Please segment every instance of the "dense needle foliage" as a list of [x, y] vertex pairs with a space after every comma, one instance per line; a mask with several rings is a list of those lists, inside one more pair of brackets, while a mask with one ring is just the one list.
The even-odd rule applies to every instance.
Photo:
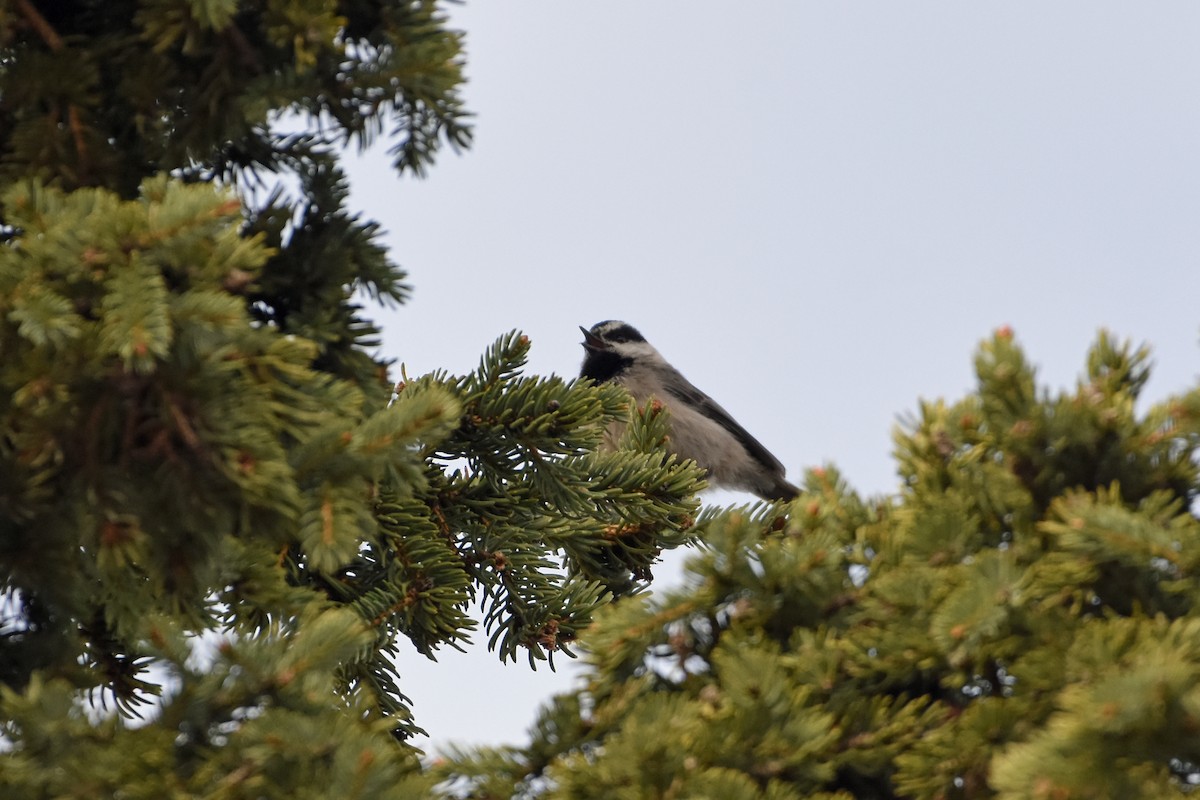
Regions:
[[[385, 139], [399, 174], [422, 175], [442, 148], [470, 145], [470, 120], [461, 103], [463, 44], [434, 0], [0, 0], [0, 797], [403, 798], [438, 792], [470, 797], [723, 798], [1119, 798], [1181, 794], [1200, 781], [1200, 617], [1197, 613], [1200, 525], [1195, 516], [1200, 389], [1143, 409], [1147, 354], [1102, 334], [1074, 391], [1051, 395], [1006, 330], [980, 347], [977, 392], [955, 403], [928, 402], [897, 431], [898, 494], [862, 499], [831, 468], [812, 470], [793, 504], [696, 511], [702, 472], [665, 455], [670, 422], [655, 403], [637, 410], [619, 389], [521, 373], [530, 343], [517, 332], [500, 335], [471, 373], [396, 380], [362, 302], [404, 300], [404, 276], [377, 242], [378, 226], [349, 210], [339, 153]], [[433, 655], [474, 635], [485, 637], [502, 659], [549, 660], [585, 636], [590, 685], [547, 706], [526, 746], [463, 753], [433, 768], [419, 764], [405, 681], [392, 664], [399, 647]], [[699, 540], [686, 586], [657, 596], [641, 593], [658, 552]], [[620, 449], [596, 452], [607, 424], [631, 420]]]
[[955, 403], [927, 402], [896, 431], [896, 455], [903, 488], [894, 496], [863, 500], [830, 468], [810, 471], [803, 495], [790, 506], [706, 511], [696, 525], [704, 547], [690, 562], [687, 585], [663, 596], [609, 607], [588, 633], [589, 685], [578, 694], [559, 697], [544, 709], [527, 746], [459, 753], [443, 770], [462, 797], [808, 798], [1128, 798], [1184, 795], [1200, 778], [1200, 523], [1191, 509], [1200, 486], [1196, 460], [1200, 439], [1200, 388], [1140, 411], [1136, 402], [1149, 372], [1147, 353], [1102, 334], [1088, 355], [1085, 373], [1073, 392], [1053, 394], [1036, 386], [1034, 371], [1006, 329], [982, 345], [976, 360], [978, 391]]
[[[530, 342], [516, 332], [501, 336], [470, 375], [430, 375], [396, 387], [361, 300], [402, 301], [404, 277], [377, 242], [377, 226], [348, 210], [338, 153], [385, 135], [399, 172], [421, 174], [443, 145], [466, 146], [471, 132], [460, 99], [462, 44], [435, 2], [11, 0], [0, 5], [0, 665], [4, 797], [164, 797], [407, 797], [429, 784], [407, 739], [417, 730], [393, 656], [403, 646], [428, 654], [482, 634], [503, 659], [547, 660], [567, 648], [598, 607], [645, 584], [658, 551], [686, 542], [703, 476], [662, 451], [665, 419], [653, 409], [635, 410], [616, 388], [520, 374]], [[596, 454], [606, 424], [633, 415], [626, 449]]]

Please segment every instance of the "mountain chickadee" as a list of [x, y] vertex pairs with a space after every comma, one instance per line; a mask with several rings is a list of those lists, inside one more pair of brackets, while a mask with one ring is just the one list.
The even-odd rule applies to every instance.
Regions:
[[791, 500], [800, 490], [785, 480], [783, 464], [730, 416], [722, 407], [693, 385], [660, 354], [635, 328], [621, 321], [610, 320], [598, 323], [589, 330], [582, 327], [585, 353], [580, 376], [600, 383], [612, 381], [625, 387], [637, 403], [643, 404], [651, 397], [658, 398], [670, 411], [671, 429], [669, 448], [681, 458], [692, 459], [707, 471], [712, 483], [726, 488], [748, 490], [767, 500]]

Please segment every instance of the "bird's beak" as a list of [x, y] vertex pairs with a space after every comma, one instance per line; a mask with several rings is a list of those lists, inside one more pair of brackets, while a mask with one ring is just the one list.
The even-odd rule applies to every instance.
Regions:
[[589, 351], [599, 351], [608, 349], [607, 344], [601, 339], [593, 334], [587, 329], [582, 326], [578, 326], [586, 339], [582, 342], [582, 346]]

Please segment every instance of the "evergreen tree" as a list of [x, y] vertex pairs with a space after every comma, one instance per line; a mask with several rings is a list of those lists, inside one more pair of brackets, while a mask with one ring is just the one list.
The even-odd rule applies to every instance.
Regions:
[[[422, 173], [443, 145], [467, 146], [471, 133], [460, 99], [462, 44], [433, 0], [6, 0], [0, 4], [0, 728], [0, 797], [408, 797], [430, 786], [407, 739], [417, 730], [392, 659], [400, 646], [428, 654], [460, 643], [479, 625], [501, 658], [552, 659], [609, 599], [644, 586], [657, 553], [688, 540], [701, 472], [664, 456], [665, 417], [653, 407], [633, 411], [621, 390], [520, 374], [530, 342], [515, 332], [500, 337], [469, 375], [434, 374], [394, 386], [388, 363], [372, 355], [376, 332], [358, 298], [400, 302], [408, 290], [376, 239], [377, 227], [349, 211], [337, 153], [387, 133], [399, 173]], [[632, 417], [622, 449], [595, 453], [607, 424]]]
[[[1142, 411], [1135, 403], [1148, 375], [1147, 354], [1101, 335], [1074, 392], [1049, 394], [1006, 330], [980, 348], [978, 392], [958, 403], [928, 402], [896, 435], [902, 490], [894, 497], [860, 499], [831, 468], [812, 471], [794, 504], [705, 511], [693, 526], [700, 472], [663, 455], [666, 422], [659, 408], [632, 409], [619, 389], [520, 374], [530, 343], [516, 332], [499, 337], [470, 375], [434, 374], [396, 384], [360, 300], [402, 302], [405, 278], [377, 242], [378, 227], [348, 210], [338, 152], [388, 138], [399, 174], [422, 175], [442, 148], [470, 144], [469, 118], [461, 104], [462, 42], [432, 0], [0, 0], [0, 797], [409, 797], [434, 791], [472, 797], [1115, 798], [1180, 794], [1200, 781], [1200, 623], [1196, 611], [1200, 527], [1193, 513], [1200, 431], [1200, 388]], [[403, 646], [431, 655], [481, 629], [501, 658], [551, 659], [596, 618], [588, 631], [589, 686], [546, 707], [527, 746], [466, 752], [434, 771], [423, 770], [408, 739], [417, 730], [391, 657]], [[659, 550], [702, 539], [685, 587], [652, 600], [639, 592]], [[596, 453], [605, 426], [622, 416], [632, 421], [617, 452]]]
[[1037, 387], [1034, 371], [1006, 329], [982, 345], [976, 360], [978, 391], [956, 403], [927, 402], [895, 434], [902, 489], [896, 496], [861, 500], [831, 468], [810, 470], [803, 495], [788, 507], [760, 506], [706, 511], [696, 526], [704, 547], [689, 563], [686, 585], [659, 598], [631, 598], [607, 608], [587, 635], [588, 687], [557, 698], [543, 710], [526, 746], [461, 752], [441, 769], [460, 797], [631, 798], [989, 798], [1054, 800], [1178, 796], [1200, 783], [1200, 527], [1191, 507], [1199, 490], [1200, 387], [1139, 412], [1136, 402], [1149, 373], [1147, 353], [1102, 334], [1087, 356], [1086, 371], [1074, 391], [1056, 394]]

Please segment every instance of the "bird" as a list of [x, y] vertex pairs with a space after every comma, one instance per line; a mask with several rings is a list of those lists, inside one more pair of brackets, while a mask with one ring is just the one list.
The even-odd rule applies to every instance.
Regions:
[[786, 481], [784, 465], [714, 400], [691, 383], [658, 352], [635, 327], [618, 320], [605, 320], [588, 329], [581, 326], [585, 355], [581, 369], [581, 378], [588, 378], [599, 384], [610, 382], [623, 386], [640, 405], [655, 397], [670, 411], [669, 450], [683, 459], [691, 459], [705, 469], [712, 484], [720, 487], [750, 491], [766, 501], [791, 500], [799, 494], [799, 488]]

